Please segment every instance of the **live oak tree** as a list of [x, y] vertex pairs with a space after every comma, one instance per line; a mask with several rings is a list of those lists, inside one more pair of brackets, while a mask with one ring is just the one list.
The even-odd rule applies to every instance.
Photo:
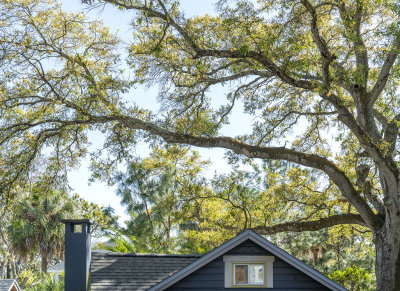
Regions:
[[[67, 15], [50, 1], [18, 0], [10, 1], [2, 0], [0, 5], [0, 59], [1, 63], [0, 82], [0, 133], [2, 189], [6, 189], [32, 170], [31, 162], [37, 155], [51, 153], [54, 169], [63, 169], [76, 163], [87, 151], [87, 131], [97, 129], [106, 133], [105, 148], [109, 150], [110, 158], [94, 164], [104, 172], [111, 172], [116, 160], [121, 160], [132, 154], [132, 147], [139, 138], [211, 148], [222, 148], [249, 158], [285, 160], [320, 171], [342, 198], [342, 203], [348, 203], [348, 210], [318, 219], [304, 220], [256, 228], [260, 234], [290, 231], [316, 230], [340, 224], [357, 224], [368, 227], [373, 234], [376, 251], [377, 290], [400, 290], [400, 189], [397, 139], [400, 122], [398, 97], [400, 36], [398, 23], [400, 9], [395, 0], [374, 1], [316, 0], [241, 2], [218, 1], [218, 16], [185, 17], [175, 1], [105, 0], [113, 5], [133, 13], [133, 37], [125, 39], [130, 42], [128, 62], [136, 74], [133, 79], [124, 81], [116, 48], [120, 42], [101, 25], [85, 21], [83, 14]], [[162, 113], [155, 115], [135, 105], [135, 96], [125, 95], [130, 86], [138, 83], [159, 84]], [[252, 126], [247, 135], [226, 137], [219, 134], [228, 123], [235, 105], [243, 105], [244, 114], [253, 115]], [[209, 91], [214, 87], [224, 85], [227, 94], [214, 96]], [[334, 151], [334, 143], [341, 149]]]

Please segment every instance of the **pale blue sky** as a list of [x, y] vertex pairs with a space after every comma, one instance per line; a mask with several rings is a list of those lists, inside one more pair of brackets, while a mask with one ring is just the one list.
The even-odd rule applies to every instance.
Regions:
[[[86, 199], [102, 205], [113, 207], [118, 215], [124, 220], [124, 209], [120, 204], [120, 199], [115, 193], [117, 187], [110, 187], [100, 181], [89, 184], [88, 180], [91, 174], [88, 169], [89, 161], [88, 157], [82, 161], [80, 168], [70, 172], [69, 175], [70, 184], [74, 192]], [[131, 19], [131, 14], [125, 11], [121, 11], [108, 5], [102, 10], [93, 10], [87, 11], [87, 5], [81, 4], [80, 0], [61, 0], [63, 9], [67, 11], [75, 11], [85, 9], [91, 19], [101, 19], [105, 25], [109, 26], [112, 32], [117, 32], [120, 38], [129, 42], [130, 34], [130, 30], [129, 23]], [[214, 163], [205, 171], [207, 176], [211, 176], [216, 172], [227, 172], [230, 168], [224, 160], [224, 150], [220, 149], [195, 149], [200, 152], [203, 159], [209, 159]], [[134, 90], [130, 92], [128, 98], [133, 96], [135, 103], [156, 112], [158, 111], [159, 106], [156, 101], [157, 89], [153, 88], [147, 89], [143, 87]], [[207, 0], [198, 1], [190, 0], [182, 0], [182, 6], [186, 16], [200, 15], [208, 13], [213, 15], [215, 1]], [[240, 105], [233, 113], [231, 120], [231, 125], [224, 130], [224, 134], [237, 135], [250, 129], [250, 120], [247, 120], [241, 112]], [[89, 136], [93, 149], [102, 145], [103, 138], [99, 133], [91, 133]], [[211, 91], [211, 96], [217, 100], [224, 98], [224, 94], [221, 88], [217, 88]], [[137, 155], [144, 156], [148, 151], [146, 145], [138, 146]]]

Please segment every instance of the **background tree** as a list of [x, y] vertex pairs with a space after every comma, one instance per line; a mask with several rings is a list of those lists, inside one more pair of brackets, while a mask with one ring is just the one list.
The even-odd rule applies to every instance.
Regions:
[[93, 220], [93, 234], [95, 238], [103, 237], [109, 231], [108, 228], [116, 223], [117, 217], [110, 213], [108, 209], [86, 201], [76, 194], [71, 197], [67, 192], [41, 182], [37, 182], [27, 191], [20, 196], [17, 201], [12, 202], [12, 212], [10, 209], [10, 220], [4, 222], [1, 229], [6, 238], [11, 254], [15, 256], [14, 260], [22, 259], [26, 262], [31, 260], [31, 265], [19, 266], [18, 270], [14, 271], [9, 277], [13, 278], [17, 278], [20, 272], [29, 269], [35, 272], [35, 258], [39, 255], [41, 259], [41, 273], [47, 273], [48, 264], [54, 261], [56, 262], [63, 259], [64, 247], [65, 228], [61, 220], [71, 218], [84, 218]]
[[33, 188], [30, 197], [23, 197], [16, 206], [12, 223], [8, 229], [9, 238], [13, 249], [24, 258], [27, 259], [39, 254], [41, 258], [41, 269], [42, 273], [47, 273], [47, 266], [52, 257], [56, 255], [63, 257], [64, 227], [60, 220], [70, 217], [73, 212], [74, 202], [63, 193], [46, 191], [42, 188]]
[[115, 227], [118, 223], [119, 216], [115, 214], [114, 208], [109, 207], [105, 207], [95, 203], [89, 202], [82, 198], [77, 194], [72, 194], [74, 195], [69, 195], [74, 202], [75, 207], [72, 214], [75, 218], [80, 219], [88, 219], [92, 221], [91, 230], [91, 236], [94, 242], [102, 239], [108, 234], [114, 231]]
[[10, 240], [8, 236], [7, 230], [7, 226], [11, 224], [12, 218], [12, 210], [13, 204], [10, 200], [8, 203], [1, 203], [0, 206], [0, 279], [15, 278], [17, 277], [21, 270], [27, 267], [21, 257], [12, 249]]
[[138, 247], [144, 245], [138, 242], [135, 236], [128, 234], [122, 229], [117, 229], [116, 233], [108, 234], [109, 240], [105, 242], [101, 242], [96, 245], [95, 248], [108, 250], [113, 252], [128, 253], [147, 253], [147, 247], [143, 248]]
[[338, 282], [344, 286], [348, 289], [352, 291], [371, 290], [369, 284], [371, 281], [370, 275], [361, 267], [356, 266], [352, 266], [343, 271], [336, 271], [329, 277]]
[[[114, 250], [135, 250], [140, 252], [155, 253], [168, 253], [180, 251], [179, 235], [180, 225], [186, 221], [188, 212], [191, 208], [190, 201], [202, 187], [202, 179], [199, 174], [208, 163], [199, 159], [198, 153], [189, 151], [183, 147], [172, 146], [164, 148], [155, 147], [147, 159], [133, 161], [129, 164], [127, 172], [116, 175], [114, 181], [118, 186], [117, 194], [122, 198], [121, 204], [126, 207], [129, 218], [125, 223], [125, 227], [118, 227], [117, 231], [120, 235], [111, 235], [111, 246], [115, 246]], [[126, 245], [134, 245], [127, 249]]]
[[[165, 148], [155, 148], [145, 159], [131, 163], [126, 173], [116, 175], [115, 182], [123, 198], [122, 204], [130, 215], [126, 223], [127, 227], [117, 227], [109, 237], [110, 241], [97, 247], [118, 252], [138, 252], [207, 253], [242, 230], [277, 223], [283, 223], [306, 217], [320, 218], [331, 212], [338, 211], [339, 203], [335, 202], [337, 198], [328, 184], [324, 192], [317, 192], [319, 180], [312, 172], [297, 168], [293, 164], [274, 161], [265, 161], [264, 165], [253, 164], [249, 161], [233, 163], [233, 170], [230, 174], [216, 175], [208, 180], [201, 177], [198, 165], [204, 164], [196, 154], [184, 148], [169, 146]], [[350, 225], [342, 225], [317, 231], [300, 233], [286, 232], [268, 236], [270, 240], [315, 268], [349, 286], [363, 286], [363, 290], [372, 290], [374, 286], [374, 254], [371, 233], [365, 227]], [[349, 275], [354, 268], [365, 275], [356, 277]], [[174, 175], [170, 175], [172, 165], [175, 167]]]
[[[399, 26], [399, 9], [396, 1], [314, 1], [304, 0], [282, 1], [240, 2], [218, 1], [219, 15], [186, 18], [175, 1], [139, 1], [110, 0], [106, 1], [122, 9], [134, 11], [134, 36], [130, 49], [129, 62], [137, 77], [128, 83], [121, 80], [115, 48], [119, 41], [98, 24], [84, 22], [81, 15], [67, 15], [52, 4], [16, 0], [1, 2], [1, 102], [0, 113], [2, 117], [0, 145], [4, 162], [3, 188], [13, 184], [23, 174], [31, 169], [31, 162], [36, 155], [53, 150], [54, 169], [65, 169], [64, 165], [73, 165], [86, 151], [88, 129], [99, 129], [106, 133], [105, 148], [109, 150], [109, 159], [97, 163], [104, 172], [111, 172], [116, 160], [121, 160], [132, 155], [132, 145], [142, 137], [149, 141], [156, 135], [168, 143], [179, 143], [203, 147], [219, 147], [250, 158], [285, 160], [319, 171], [331, 186], [337, 197], [338, 211], [319, 217], [293, 217], [296, 221], [256, 227], [261, 235], [290, 230], [295, 231], [315, 230], [341, 224], [354, 224], [368, 227], [373, 234], [376, 251], [377, 290], [400, 290], [400, 217], [398, 151], [399, 106], [397, 92], [399, 72], [398, 54], [400, 47]], [[155, 115], [121, 99], [129, 84], [144, 83], [161, 84], [160, 99], [163, 105], [161, 114]], [[228, 123], [233, 108], [241, 102], [245, 114], [254, 116], [251, 132], [240, 136], [224, 137], [221, 133]], [[208, 92], [211, 87], [227, 83], [226, 99], [214, 103]], [[340, 148], [340, 155], [331, 148], [335, 142]], [[57, 60], [57, 66], [48, 66], [50, 60]]]

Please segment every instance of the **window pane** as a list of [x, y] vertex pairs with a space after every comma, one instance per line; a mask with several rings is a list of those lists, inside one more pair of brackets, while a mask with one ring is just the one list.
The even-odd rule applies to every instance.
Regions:
[[264, 265], [250, 265], [248, 266], [249, 278], [249, 284], [259, 285], [263, 285], [264, 283]]
[[235, 265], [235, 284], [248, 284], [248, 265]]

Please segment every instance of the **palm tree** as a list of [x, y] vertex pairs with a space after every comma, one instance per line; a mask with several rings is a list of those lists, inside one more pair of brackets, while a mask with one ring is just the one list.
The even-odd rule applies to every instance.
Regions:
[[44, 191], [40, 188], [34, 188], [28, 198], [17, 203], [14, 216], [12, 223], [8, 228], [8, 232], [12, 247], [20, 256], [26, 259], [32, 258], [39, 253], [41, 260], [41, 271], [46, 274], [48, 263], [54, 255], [58, 255], [62, 256], [63, 251], [64, 233], [63, 225], [61, 223], [61, 219], [73, 216], [74, 207], [74, 203], [65, 193], [53, 191]]
[[100, 243], [94, 248], [98, 249], [102, 249], [107, 250], [114, 252], [127, 253], [146, 253], [147, 249], [142, 248], [138, 247], [138, 242], [135, 236], [129, 235], [120, 235], [122, 234], [110, 238], [110, 240], [104, 243]]

